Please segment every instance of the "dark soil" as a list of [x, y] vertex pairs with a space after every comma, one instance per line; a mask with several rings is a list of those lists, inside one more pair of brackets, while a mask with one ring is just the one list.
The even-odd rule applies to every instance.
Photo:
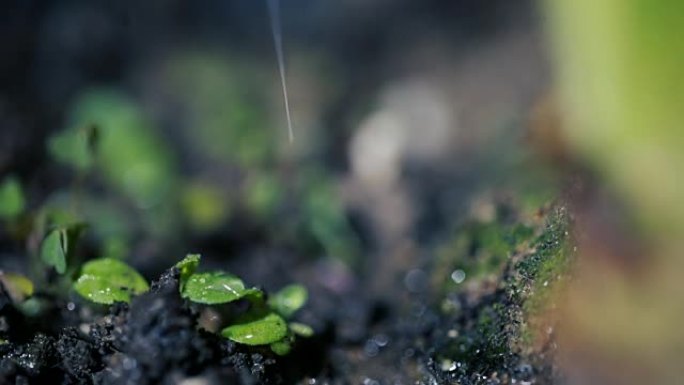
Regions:
[[[549, 262], [561, 265], [567, 262], [562, 254], [567, 241], [567, 215], [562, 208], [554, 211], [536, 239], [506, 262], [500, 276], [483, 280], [465, 290], [447, 290], [444, 297], [429, 291], [421, 293], [397, 293], [397, 302], [389, 303], [371, 298], [358, 288], [339, 293], [316, 285], [316, 279], [308, 283], [313, 294], [310, 302], [296, 318], [313, 326], [317, 333], [311, 339], [300, 339], [289, 356], [277, 357], [270, 350], [239, 345], [196, 327], [201, 310], [178, 296], [179, 272], [173, 267], [153, 283], [149, 292], [134, 298], [130, 305], [119, 303], [107, 309], [94, 309], [81, 302], [68, 302], [66, 312], [55, 312], [53, 324], [37, 325], [17, 310], [4, 290], [0, 288], [0, 323], [3, 335], [11, 336], [11, 342], [0, 345], [0, 383], [5, 384], [176, 384], [195, 379], [207, 384], [231, 383], [242, 384], [290, 384], [294, 383], [365, 384], [508, 384], [515, 383], [560, 384], [561, 376], [553, 361], [555, 346], [551, 324], [546, 341], [532, 349], [524, 338], [530, 300], [537, 294], [539, 279], [549, 279]], [[30, 324], [39, 330], [33, 335], [24, 325]], [[73, 314], [70, 318], [61, 317], [62, 313]]]

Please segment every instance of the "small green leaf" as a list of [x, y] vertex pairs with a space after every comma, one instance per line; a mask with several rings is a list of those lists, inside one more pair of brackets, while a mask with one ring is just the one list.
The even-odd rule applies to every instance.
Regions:
[[139, 273], [125, 263], [118, 260], [107, 258], [90, 261], [83, 266], [81, 275], [74, 284], [74, 289], [83, 297], [97, 303], [104, 304], [111, 304], [115, 302], [130, 302], [131, 294], [141, 294], [149, 289], [149, 285]]
[[314, 335], [314, 331], [313, 328], [308, 325], [302, 323], [294, 322], [290, 322], [289, 325], [290, 330], [297, 335], [301, 336], [302, 337], [310, 337]]
[[180, 273], [180, 291], [182, 292], [185, 285], [190, 276], [194, 274], [199, 264], [202, 255], [196, 254], [188, 254], [185, 258], [176, 264], [175, 267], [179, 269]]
[[51, 231], [43, 241], [41, 245], [40, 256], [42, 261], [49, 266], [53, 266], [60, 275], [66, 272], [68, 257], [81, 234], [86, 227], [84, 223], [72, 223], [67, 225], [61, 226]]
[[291, 350], [292, 345], [290, 340], [286, 338], [282, 340], [275, 342], [270, 345], [271, 350], [278, 355], [283, 356], [288, 354]]
[[304, 285], [294, 284], [285, 287], [272, 296], [269, 301], [269, 305], [276, 311], [284, 317], [288, 318], [292, 315], [305, 304], [308, 298], [308, 293]]
[[231, 302], [247, 296], [254, 296], [261, 297], [262, 293], [258, 289], [252, 288], [245, 288], [243, 281], [239, 278], [233, 275], [224, 272], [216, 271], [218, 272], [200, 273], [191, 275], [187, 280], [181, 292], [181, 297], [189, 299], [194, 302], [206, 304], [217, 304]]
[[281, 340], [288, 335], [287, 325], [283, 318], [274, 312], [256, 312], [254, 313], [248, 313], [241, 317], [236, 324], [227, 327], [220, 332], [224, 337], [236, 342], [248, 345], [267, 345]]
[[0, 186], [0, 218], [10, 219], [20, 214], [25, 209], [25, 201], [21, 186], [19, 182], [16, 178], [10, 176], [4, 180]]
[[21, 274], [0, 272], [0, 281], [7, 291], [14, 302], [17, 303], [21, 302], [25, 299], [33, 295], [34, 289], [34, 285], [31, 280]]
[[59, 274], [64, 274], [66, 270], [66, 259], [68, 247], [68, 237], [65, 229], [62, 228], [51, 231], [43, 241], [41, 246], [40, 255], [42, 261], [48, 265], [54, 267]]

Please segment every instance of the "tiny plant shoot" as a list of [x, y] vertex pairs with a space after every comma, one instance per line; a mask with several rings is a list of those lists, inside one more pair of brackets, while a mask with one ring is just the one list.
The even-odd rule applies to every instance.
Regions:
[[[197, 254], [190, 254], [174, 266], [180, 272], [179, 296], [200, 305], [214, 306], [245, 299], [250, 305], [248, 310], [236, 316], [233, 321], [222, 329], [220, 335], [237, 343], [254, 346], [267, 345], [277, 354], [282, 355], [289, 353], [295, 336], [309, 337], [313, 335], [312, 328], [304, 324], [293, 322], [288, 324], [287, 320], [306, 303], [308, 293], [302, 285], [290, 285], [277, 292], [268, 301], [264, 292], [254, 287], [247, 287], [240, 278], [222, 271], [197, 272], [201, 257]], [[115, 302], [130, 302], [132, 296], [146, 292], [150, 287], [143, 277], [131, 267], [121, 261], [109, 258], [91, 260], [82, 266], [80, 275], [73, 285], [74, 290], [85, 299], [96, 303], [109, 305]], [[50, 240], [46, 247], [53, 249], [53, 254], [60, 256], [66, 253], [61, 233], [53, 231], [55, 240]]]
[[145, 279], [136, 271], [131, 267], [121, 261], [109, 258], [102, 258], [85, 263], [82, 268], [81, 274], [74, 284], [74, 290], [83, 297], [96, 303], [105, 304], [111, 304], [115, 302], [130, 302], [131, 295], [140, 294], [148, 290], [149, 286]]

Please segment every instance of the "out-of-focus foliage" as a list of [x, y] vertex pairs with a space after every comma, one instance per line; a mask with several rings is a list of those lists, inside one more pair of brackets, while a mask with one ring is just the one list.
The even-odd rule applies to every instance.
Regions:
[[[53, 158], [63, 164], [70, 166], [73, 171], [73, 177], [63, 184], [64, 189], [55, 193], [41, 209], [45, 212], [64, 212], [74, 221], [83, 221], [91, 224], [90, 236], [99, 242], [102, 257], [123, 259], [130, 253], [134, 233], [138, 239], [167, 237], [179, 227], [180, 211], [176, 209], [180, 194], [178, 188], [178, 175], [173, 157], [165, 139], [159, 135], [150, 119], [139, 103], [115, 89], [105, 88], [96, 88], [83, 91], [73, 103], [66, 128], [54, 134], [48, 141], [48, 149]], [[206, 215], [198, 214], [190, 218], [191, 222], [206, 220]]]
[[308, 292], [304, 286], [296, 284], [286, 286], [269, 298], [269, 305], [277, 312], [287, 318], [291, 316], [305, 304], [308, 298]]
[[323, 248], [328, 255], [341, 260], [351, 267], [358, 265], [359, 261], [359, 242], [347, 219], [344, 209], [334, 189], [333, 181], [318, 169], [314, 167], [305, 172], [299, 183], [297, 193], [300, 198], [302, 207], [302, 224], [306, 233], [311, 235]]
[[267, 87], [259, 82], [255, 68], [229, 61], [226, 57], [216, 54], [184, 54], [170, 60], [165, 69], [166, 86], [170, 89], [170, 93], [180, 100], [188, 126], [192, 128], [186, 132], [187, 139], [197, 154], [211, 159], [232, 162], [244, 167], [253, 167], [272, 160], [276, 154], [274, 145], [277, 138], [268, 119], [264, 94]]
[[64, 274], [69, 266], [70, 258], [74, 253], [76, 243], [82, 234], [86, 226], [81, 223], [72, 223], [63, 223], [50, 231], [43, 240], [40, 249], [40, 259], [47, 265], [53, 267], [60, 274]]
[[58, 273], [63, 274], [66, 270], [66, 260], [68, 247], [66, 231], [65, 229], [57, 229], [50, 232], [43, 241], [41, 247], [40, 255], [43, 262], [50, 266], [53, 266]]
[[19, 303], [27, 298], [32, 296], [34, 292], [34, 284], [29, 278], [21, 274], [4, 272], [0, 270], [0, 283], [5, 288], [12, 299], [15, 303]]
[[[578, 383], [596, 382], [629, 384], [681, 382], [680, 352], [684, 342], [681, 326], [684, 322], [684, 287], [682, 283], [684, 239], [684, 179], [682, 175], [684, 137], [682, 128], [684, 99], [684, 21], [684, 2], [676, 0], [652, 1], [648, 0], [564, 1], [543, 1], [556, 62], [557, 77], [566, 134], [585, 162], [602, 176], [631, 209], [627, 217], [636, 218], [642, 243], [648, 245], [638, 256], [608, 255], [599, 247], [590, 245], [583, 249], [579, 284], [571, 286], [564, 325], [567, 354], [575, 353], [570, 362], [581, 369], [573, 372]], [[638, 265], [638, 276], [614, 261]], [[581, 352], [595, 352], [589, 359]]]
[[20, 214], [25, 209], [25, 200], [20, 182], [15, 177], [8, 177], [4, 179], [0, 185], [0, 218], [9, 219], [13, 218]]
[[206, 232], [217, 228], [229, 217], [229, 195], [218, 187], [208, 183], [187, 181], [182, 190], [181, 202], [184, 213], [190, 227], [200, 232]]
[[659, 237], [680, 236], [684, 230], [684, 202], [681, 198], [684, 188], [681, 167], [684, 162], [681, 107], [684, 103], [684, 79], [681, 74], [684, 63], [683, 23], [684, 3], [677, 0], [652, 1], [648, 0], [566, 1], [544, 1], [549, 19], [548, 25], [553, 37], [552, 47], [555, 51], [559, 83], [567, 127], [566, 133], [578, 150], [608, 179], [621, 189], [622, 194], [639, 210], [638, 214], [645, 222], [647, 231]]
[[73, 136], [74, 141], [83, 142], [80, 128], [95, 125], [98, 129], [98, 145], [96, 156], [99, 161], [98, 165], [111, 186], [121, 191], [139, 206], [145, 208], [153, 207], [163, 202], [172, 191], [174, 184], [173, 160], [164, 142], [154, 130], [150, 121], [135, 103], [114, 90], [98, 89], [84, 93], [74, 105], [71, 120], [71, 127], [67, 129]]

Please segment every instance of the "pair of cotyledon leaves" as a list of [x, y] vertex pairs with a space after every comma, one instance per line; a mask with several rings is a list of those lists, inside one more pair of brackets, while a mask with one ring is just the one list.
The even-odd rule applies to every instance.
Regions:
[[[189, 255], [175, 266], [180, 270], [180, 293], [182, 297], [201, 304], [214, 305], [232, 302], [243, 298], [252, 301], [255, 305], [253, 310], [246, 313], [237, 319], [235, 323], [220, 331], [223, 336], [236, 342], [249, 345], [270, 345], [277, 354], [285, 354], [289, 349], [290, 332], [309, 337], [312, 333], [311, 328], [306, 325], [295, 323], [288, 325], [284, 318], [289, 317], [307, 301], [307, 291], [302, 285], [290, 285], [278, 292], [269, 299], [267, 306], [263, 303], [264, 294], [260, 289], [246, 287], [241, 279], [233, 275], [220, 271], [201, 273], [195, 273], [200, 261], [200, 255]], [[142, 276], [129, 266], [118, 260], [104, 258], [91, 261], [83, 265], [80, 276], [74, 284], [74, 289], [82, 296], [96, 303], [109, 304], [119, 301], [129, 303], [131, 295], [143, 293], [149, 289], [149, 285]]]
[[67, 271], [68, 257], [73, 251], [74, 246], [80, 236], [86, 225], [81, 223], [74, 223], [72, 224], [60, 226], [50, 231], [41, 244], [40, 253], [41, 260], [46, 264], [53, 267], [59, 274], [63, 274]]

